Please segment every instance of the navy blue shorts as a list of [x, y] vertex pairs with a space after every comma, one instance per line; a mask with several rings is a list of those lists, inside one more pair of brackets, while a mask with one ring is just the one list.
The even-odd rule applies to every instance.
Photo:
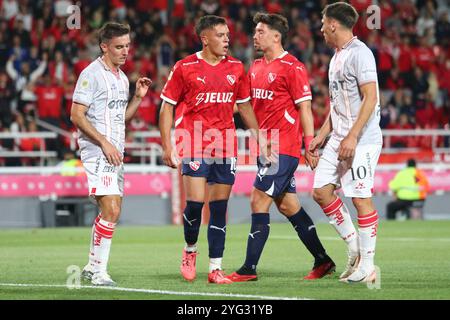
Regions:
[[279, 155], [278, 163], [272, 164], [264, 164], [259, 157], [257, 162], [258, 168], [258, 172], [254, 183], [254, 187], [264, 192], [273, 198], [276, 198], [284, 193], [296, 193], [296, 183], [294, 175], [299, 163], [299, 159], [295, 157], [284, 155]]
[[232, 158], [216, 159], [183, 159], [182, 171], [182, 175], [185, 175], [195, 177], [205, 177], [208, 183], [212, 184], [216, 183], [221, 184], [233, 185], [235, 181], [236, 165], [237, 159], [233, 157]]

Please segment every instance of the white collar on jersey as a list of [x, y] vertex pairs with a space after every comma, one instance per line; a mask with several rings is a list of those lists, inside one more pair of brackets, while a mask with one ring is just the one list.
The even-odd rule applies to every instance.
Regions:
[[342, 49], [344, 49], [348, 47], [353, 41], [353, 40], [357, 39], [357, 36], [353, 36], [349, 41], [342, 46]]
[[113, 70], [106, 64], [102, 58], [102, 57], [103, 56], [97, 58], [97, 60], [101, 63], [105, 70], [113, 72], [114, 74], [119, 73], [119, 69], [118, 67], [117, 71]]
[[287, 55], [288, 53], [289, 52], [285, 51], [277, 57], [275, 58], [269, 62], [267, 62], [266, 58], [264, 57], [263, 57], [264, 59], [262, 60], [266, 61], [266, 63], [269, 63], [274, 61], [278, 59], [281, 59]]
[[[196, 51], [196, 55], [198, 59], [203, 59], [202, 54], [201, 55], [202, 51], [198, 51], [197, 53]], [[223, 56], [222, 59], [225, 59], [226, 56]]]
[[283, 57], [287, 55], [289, 53], [286, 51], [284, 51], [281, 55], [275, 58], [274, 60], [283, 58]]

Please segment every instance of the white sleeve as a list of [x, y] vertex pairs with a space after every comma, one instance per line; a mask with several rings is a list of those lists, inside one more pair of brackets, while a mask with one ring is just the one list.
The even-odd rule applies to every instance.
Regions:
[[94, 75], [88, 72], [83, 71], [80, 75], [77, 81], [73, 96], [73, 102], [78, 103], [84, 105], [88, 107], [92, 104], [96, 87], [96, 83]]
[[377, 75], [376, 64], [374, 56], [371, 50], [367, 47], [360, 50], [355, 56], [354, 63], [355, 73], [359, 86], [371, 82], [377, 82]]

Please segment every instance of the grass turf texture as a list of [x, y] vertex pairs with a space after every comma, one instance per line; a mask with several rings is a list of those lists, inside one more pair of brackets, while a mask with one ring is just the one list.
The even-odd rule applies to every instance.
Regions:
[[[337, 271], [334, 275], [315, 281], [302, 280], [312, 266], [313, 259], [298, 239], [290, 224], [272, 224], [270, 234], [258, 267], [259, 280], [255, 282], [215, 285], [207, 283], [208, 255], [206, 236], [206, 226], [202, 226], [199, 238], [199, 255], [197, 259], [197, 279], [191, 283], [184, 281], [179, 272], [183, 244], [182, 227], [173, 226], [151, 227], [118, 227], [114, 236], [109, 266], [109, 272], [119, 287], [178, 292], [236, 294], [277, 297], [321, 299], [450, 299], [450, 289], [448, 285], [450, 277], [450, 221], [420, 221], [390, 222], [382, 221], [378, 230], [378, 240], [375, 260], [381, 271], [381, 289], [368, 289], [365, 284], [346, 284], [338, 282], [338, 276], [346, 264], [346, 245], [338, 237], [333, 228], [326, 224], [317, 224], [317, 230], [327, 251], [337, 264]], [[56, 228], [52, 229], [31, 229], [11, 230], [5, 229], [0, 231], [0, 283], [27, 284], [65, 285], [68, 275], [65, 270], [71, 265], [82, 267], [86, 264], [89, 246], [90, 228]], [[182, 295], [142, 292], [126, 292], [86, 288], [69, 290], [65, 287], [24, 287], [0, 285], [0, 299], [187, 299], [248, 299], [240, 297]], [[227, 238], [223, 266], [227, 274], [235, 270], [244, 262], [249, 224], [227, 226]]]

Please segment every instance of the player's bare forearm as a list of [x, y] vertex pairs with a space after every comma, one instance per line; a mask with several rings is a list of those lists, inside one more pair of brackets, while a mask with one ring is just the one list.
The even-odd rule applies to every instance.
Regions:
[[132, 119], [135, 115], [142, 100], [143, 99], [135, 96], [133, 96], [132, 100], [129, 102], [125, 113], [125, 122], [127, 123], [132, 120]]
[[331, 110], [330, 112], [327, 117], [327, 118], [320, 129], [317, 135], [319, 138], [323, 140], [331, 133], [332, 129], [331, 114]]
[[86, 106], [77, 103], [73, 103], [72, 105], [70, 118], [73, 124], [85, 135], [94, 143], [101, 147], [107, 140], [101, 133], [97, 131], [93, 125], [88, 120], [86, 117], [86, 113], [88, 109]]
[[243, 103], [238, 105], [238, 110], [241, 117], [243, 121], [246, 126], [250, 131], [254, 138], [258, 139], [258, 132], [259, 126], [251, 104], [248, 102]]
[[159, 125], [159, 129], [161, 134], [162, 144], [163, 149], [167, 150], [172, 148], [171, 135], [171, 130], [173, 122], [173, 112], [174, 106], [164, 101], [163, 101], [160, 112]]
[[378, 102], [377, 99], [377, 90], [375, 82], [371, 82], [360, 86], [361, 93], [363, 96], [363, 100], [361, 106], [360, 111], [356, 120], [348, 134], [348, 135], [358, 139], [359, 136], [362, 130], [371, 116]]
[[305, 137], [310, 136], [308, 137], [313, 137], [314, 135], [314, 121], [312, 112], [311, 107], [311, 102], [309, 99], [308, 101], [304, 101], [298, 104], [298, 105], [300, 112], [300, 121], [304, 135]]

